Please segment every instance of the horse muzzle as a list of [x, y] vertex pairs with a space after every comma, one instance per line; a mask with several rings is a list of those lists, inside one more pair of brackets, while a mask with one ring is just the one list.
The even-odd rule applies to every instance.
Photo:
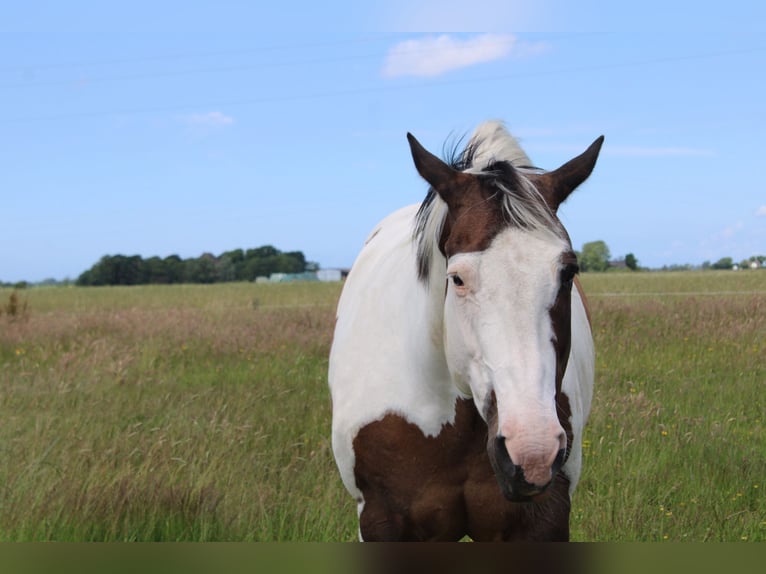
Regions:
[[535, 456], [527, 456], [517, 462], [512, 459], [508, 451], [506, 438], [502, 436], [496, 436], [488, 440], [488, 450], [489, 458], [503, 495], [512, 502], [527, 502], [544, 493], [551, 484], [565, 462], [566, 454], [566, 448], [560, 448], [552, 453]]

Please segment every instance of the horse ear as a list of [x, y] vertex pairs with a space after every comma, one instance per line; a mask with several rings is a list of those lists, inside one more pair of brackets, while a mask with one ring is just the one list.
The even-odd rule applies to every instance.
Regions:
[[603, 134], [593, 142], [586, 151], [555, 170], [539, 176], [543, 183], [544, 196], [551, 209], [555, 212], [558, 208], [576, 188], [588, 178], [595, 166], [604, 138]]
[[436, 156], [425, 149], [412, 134], [408, 132], [407, 136], [415, 166], [419, 173], [448, 204], [450, 203], [450, 197], [454, 188], [454, 183], [460, 172], [456, 171], [443, 161]]

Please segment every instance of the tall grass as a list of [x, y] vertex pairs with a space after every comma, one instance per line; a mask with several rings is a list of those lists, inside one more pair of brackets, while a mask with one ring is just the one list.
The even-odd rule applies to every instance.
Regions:
[[[0, 467], [0, 540], [319, 540], [353, 528], [352, 515], [336, 474], [329, 446], [330, 407], [325, 375], [338, 286], [260, 286], [240, 285], [194, 289], [183, 287], [119, 289], [30, 290], [31, 316], [27, 322], [3, 323], [0, 338], [0, 402], [2, 463]], [[318, 305], [305, 308], [308, 297]]]
[[[226, 285], [111, 288], [35, 288], [24, 293], [28, 308], [23, 321], [0, 315], [0, 540], [353, 540], [356, 536], [355, 506], [340, 483], [330, 449], [330, 406], [326, 370], [339, 284], [267, 285]], [[766, 272], [714, 273], [586, 275], [582, 278], [590, 297], [598, 356], [595, 401], [587, 430], [583, 478], [573, 500], [572, 537], [579, 540], [766, 540], [766, 435], [763, 428], [766, 339]], [[7, 301], [11, 291], [0, 290], [0, 301]]]
[[732, 282], [736, 274], [675, 274], [616, 278], [626, 297], [598, 296], [599, 289], [615, 277], [587, 277], [586, 283], [593, 287], [592, 303], [598, 359], [593, 413], [585, 434], [585, 474], [575, 497], [573, 525], [579, 540], [656, 540], [733, 541], [766, 539], [766, 433], [764, 427], [766, 367], [766, 273], [742, 274], [749, 282]]

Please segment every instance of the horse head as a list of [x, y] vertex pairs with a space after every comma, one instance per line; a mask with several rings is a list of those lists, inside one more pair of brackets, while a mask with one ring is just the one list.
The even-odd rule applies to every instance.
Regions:
[[[454, 383], [466, 396], [471, 396], [488, 426], [487, 452], [503, 494], [512, 501], [532, 500], [548, 487], [567, 458], [571, 435], [568, 399], [561, 389], [570, 350], [570, 309], [578, 263], [568, 235], [556, 214], [560, 205], [589, 176], [594, 167], [604, 138], [598, 138], [584, 153], [551, 172], [518, 166], [495, 152], [475, 136], [460, 166], [446, 163], [425, 149], [412, 135], [408, 134], [413, 160], [420, 175], [431, 185], [430, 209], [443, 212], [434, 240], [446, 264], [440, 279], [446, 279], [443, 320], [445, 356]], [[420, 262], [421, 278], [432, 281], [434, 277], [426, 277], [429, 266]]]

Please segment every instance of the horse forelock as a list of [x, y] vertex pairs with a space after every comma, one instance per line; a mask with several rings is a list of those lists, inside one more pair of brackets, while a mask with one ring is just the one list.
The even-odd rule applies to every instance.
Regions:
[[501, 121], [490, 121], [482, 124], [476, 128], [467, 145], [460, 155], [459, 163], [453, 163], [453, 167], [462, 171], [474, 170], [481, 171], [499, 161], [505, 161], [516, 167], [531, 167], [531, 161], [514, 136], [513, 137]]
[[[459, 152], [457, 144], [447, 155], [446, 161], [454, 169], [479, 176], [496, 189], [501, 197], [502, 216], [508, 226], [551, 233], [559, 237], [565, 236], [565, 232], [530, 177], [543, 171], [531, 166], [531, 162], [515, 138], [511, 135], [502, 122], [492, 121], [480, 124], [465, 147]], [[438, 249], [448, 211], [446, 204], [432, 187], [428, 192], [417, 213], [413, 234], [417, 247], [417, 272], [421, 281], [428, 283], [432, 266]]]

